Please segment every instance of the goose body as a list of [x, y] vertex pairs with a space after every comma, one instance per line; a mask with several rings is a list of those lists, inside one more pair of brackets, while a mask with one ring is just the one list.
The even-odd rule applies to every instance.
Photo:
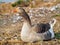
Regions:
[[42, 40], [49, 40], [55, 37], [54, 36], [53, 28], [50, 28], [48, 31], [44, 32], [43, 31], [39, 33], [40, 32], [34, 31], [36, 30], [35, 26], [31, 27], [27, 22], [24, 22], [21, 33], [21, 39], [25, 42], [32, 42]]
[[[24, 20], [21, 32], [21, 40], [25, 42], [32, 42], [42, 40], [48, 40], [54, 38], [53, 26], [55, 25], [56, 21], [56, 19], [54, 19], [48, 23], [44, 24], [43, 23], [41, 24], [37, 24], [33, 26], [31, 25], [31, 21], [28, 15], [25, 11], [24, 9], [20, 8], [18, 8], [18, 12], [24, 19]], [[21, 15], [21, 13], [22, 13], [22, 14]]]

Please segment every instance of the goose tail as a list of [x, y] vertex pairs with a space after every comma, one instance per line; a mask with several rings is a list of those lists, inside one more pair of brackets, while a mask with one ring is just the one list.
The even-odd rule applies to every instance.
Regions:
[[56, 19], [54, 17], [49, 23], [51, 27], [52, 29], [53, 27], [56, 23]]

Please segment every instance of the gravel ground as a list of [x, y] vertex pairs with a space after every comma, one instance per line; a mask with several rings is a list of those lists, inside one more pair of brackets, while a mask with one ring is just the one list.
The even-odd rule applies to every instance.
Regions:
[[[2, 41], [0, 44], [3, 45], [42, 45], [40, 44], [45, 45], [60, 45], [60, 40], [55, 38], [56, 39], [54, 39], [50, 41], [39, 41], [35, 43], [26, 43], [22, 41], [21, 41], [20, 37], [20, 33], [22, 26], [23, 18], [22, 18], [18, 15], [13, 15], [15, 16], [10, 15], [12, 16], [0, 16], [0, 41]], [[57, 35], [58, 32], [60, 35], [59, 30], [60, 32], [60, 17], [55, 15], [60, 14], [60, 8], [57, 6], [57, 9], [56, 6], [54, 7], [46, 8], [48, 7], [35, 8], [29, 9], [27, 13], [29, 14], [32, 24], [41, 23], [47, 23], [48, 22], [53, 18], [55, 18], [57, 21], [56, 25], [54, 27], [54, 31]], [[16, 42], [16, 43], [13, 41], [14, 39]], [[9, 41], [8, 40], [10, 40], [10, 44]], [[56, 17], [54, 17], [54, 16], [55, 16]], [[2, 19], [2, 17], [3, 17], [3, 18]], [[8, 42], [7, 43], [7, 41], [8, 41]], [[3, 42], [5, 43], [2, 43]]]

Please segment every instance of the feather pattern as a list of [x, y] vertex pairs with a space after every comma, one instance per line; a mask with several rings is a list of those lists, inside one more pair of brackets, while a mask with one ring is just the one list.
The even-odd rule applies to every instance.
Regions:
[[56, 21], [54, 18], [52, 22], [51, 20], [50, 22], [45, 24], [43, 23], [37, 24], [32, 26], [30, 18], [23, 8], [19, 8], [20, 11], [18, 11], [20, 15], [22, 12], [22, 15], [21, 16], [25, 19], [23, 25], [21, 32], [21, 37], [22, 41], [27, 42], [32, 42], [42, 40], [48, 40], [54, 38], [53, 26], [55, 25]]

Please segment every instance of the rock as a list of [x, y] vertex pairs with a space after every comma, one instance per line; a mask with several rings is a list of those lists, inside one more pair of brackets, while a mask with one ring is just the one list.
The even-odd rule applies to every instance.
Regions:
[[56, 2], [56, 0], [42, 0], [45, 2]]
[[20, 20], [23, 18], [18, 15], [20, 14], [15, 14], [17, 15], [13, 15], [12, 19], [13, 17], [12, 21], [13, 19], [13, 23], [17, 22], [20, 18]]
[[[42, 8], [33, 8], [31, 9], [30, 9], [28, 14], [30, 15], [30, 19], [31, 18], [34, 16], [39, 16], [43, 15], [44, 16], [43, 14], [45, 13], [44, 10], [46, 9]], [[37, 13], [36, 14], [36, 12], [37, 12]]]
[[57, 4], [56, 7], [60, 8], [60, 4]]
[[2, 41], [2, 37], [0, 37], [0, 41]]
[[57, 7], [55, 6], [54, 6], [50, 8], [51, 11], [55, 11]]

